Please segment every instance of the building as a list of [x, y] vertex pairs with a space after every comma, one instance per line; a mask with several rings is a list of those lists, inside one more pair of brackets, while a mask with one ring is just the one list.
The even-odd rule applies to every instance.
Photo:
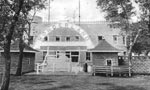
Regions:
[[125, 52], [126, 48], [126, 40], [124, 35], [120, 34], [120, 29], [113, 29], [109, 27], [108, 22], [94, 21], [87, 21], [78, 23], [78, 22], [61, 21], [57, 22], [51, 22], [49, 23], [40, 21], [43, 19], [39, 18], [38, 22], [34, 22], [32, 25], [32, 29], [31, 34], [33, 37], [33, 44], [32, 46], [40, 51], [42, 51], [36, 54], [36, 62], [38, 66], [38, 69], [40, 69], [40, 66], [43, 67], [42, 72], [43, 70], [50, 71], [62, 71], [60, 70], [71, 71], [75, 69], [73, 68], [79, 69], [83, 68], [85, 64], [91, 65], [97, 62], [92, 60], [96, 60], [96, 57], [101, 55], [105, 55], [105, 57], [100, 59], [104, 59], [103, 60], [99, 60], [100, 62], [105, 61], [106, 63], [102, 65], [109, 65], [112, 63], [116, 63], [111, 65], [119, 66], [118, 65], [118, 53], [122, 53]]
[[[22, 68], [22, 73], [25, 73], [34, 71], [35, 63], [35, 53], [38, 51], [25, 44], [24, 52], [23, 53]], [[13, 74], [15, 74], [17, 70], [18, 63], [19, 57], [19, 42], [18, 40], [16, 41], [12, 44], [10, 49], [11, 61], [11, 69], [10, 73]], [[4, 64], [4, 50], [2, 49], [0, 49], [0, 73], [3, 72]]]

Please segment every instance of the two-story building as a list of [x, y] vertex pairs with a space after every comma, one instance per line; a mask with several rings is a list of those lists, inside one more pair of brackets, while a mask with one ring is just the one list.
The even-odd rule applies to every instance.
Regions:
[[44, 70], [53, 70], [59, 67], [62, 68], [66, 69], [67, 67], [67, 70], [71, 71], [73, 67], [77, 66], [82, 67], [84, 67], [85, 63], [90, 62], [91, 66], [93, 63], [94, 59], [94, 57], [96, 61], [100, 59], [95, 57], [97, 57], [101, 56], [99, 55], [105, 56], [101, 59], [99, 63], [102, 61], [104, 65], [108, 65], [112, 64], [117, 66], [118, 64], [118, 52], [123, 53], [126, 49], [126, 40], [125, 36], [121, 35], [119, 29], [113, 29], [109, 27], [108, 22], [102, 21], [81, 21], [80, 23], [76, 22], [61, 21], [46, 23], [48, 22], [42, 22], [42, 20], [40, 17], [36, 17], [36, 22], [32, 24], [31, 35], [32, 37], [33, 35], [33, 42], [32, 47], [42, 52], [36, 54], [36, 63], [46, 63], [50, 65]]

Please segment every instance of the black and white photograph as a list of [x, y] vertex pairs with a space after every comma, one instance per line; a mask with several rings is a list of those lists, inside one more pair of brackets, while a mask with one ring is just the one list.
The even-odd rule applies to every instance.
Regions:
[[150, 0], [0, 0], [0, 90], [150, 90]]

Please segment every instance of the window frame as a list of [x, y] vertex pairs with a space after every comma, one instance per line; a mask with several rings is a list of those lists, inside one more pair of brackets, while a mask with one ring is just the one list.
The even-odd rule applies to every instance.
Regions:
[[86, 52], [86, 61], [90, 61], [91, 59], [91, 53], [90, 52]]
[[[107, 66], [113, 66], [113, 60], [111, 58], [107, 58], [109, 59], [106, 59], [106, 61], [105, 65]], [[110, 59], [111, 63], [112, 64], [108, 65], [108, 64], [107, 60], [108, 62]]]
[[26, 58], [28, 66], [29, 65], [31, 64], [31, 58]]
[[80, 41], [80, 36], [75, 36], [75, 41]]
[[[55, 39], [56, 42], [58, 42], [62, 39], [61, 38], [60, 36], [56, 36]], [[58, 37], [59, 40], [57, 40]]]
[[113, 35], [113, 41], [116, 45], [118, 42], [118, 35]]
[[48, 36], [45, 36], [44, 39], [44, 41], [48, 41]]
[[71, 37], [70, 36], [66, 36], [65, 39], [65, 41], [68, 41], [66, 42], [71, 41]]
[[98, 39], [99, 41], [104, 39], [104, 37], [102, 36], [98, 36]]

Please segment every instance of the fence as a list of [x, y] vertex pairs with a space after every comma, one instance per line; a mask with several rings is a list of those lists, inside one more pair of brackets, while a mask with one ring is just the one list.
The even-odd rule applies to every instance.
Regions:
[[[150, 74], [150, 56], [132, 56], [131, 61], [131, 65], [132, 63], [131, 67], [132, 73], [135, 74]], [[128, 64], [128, 57], [126, 56], [120, 56], [117, 58], [122, 58], [124, 60], [125, 64]]]

